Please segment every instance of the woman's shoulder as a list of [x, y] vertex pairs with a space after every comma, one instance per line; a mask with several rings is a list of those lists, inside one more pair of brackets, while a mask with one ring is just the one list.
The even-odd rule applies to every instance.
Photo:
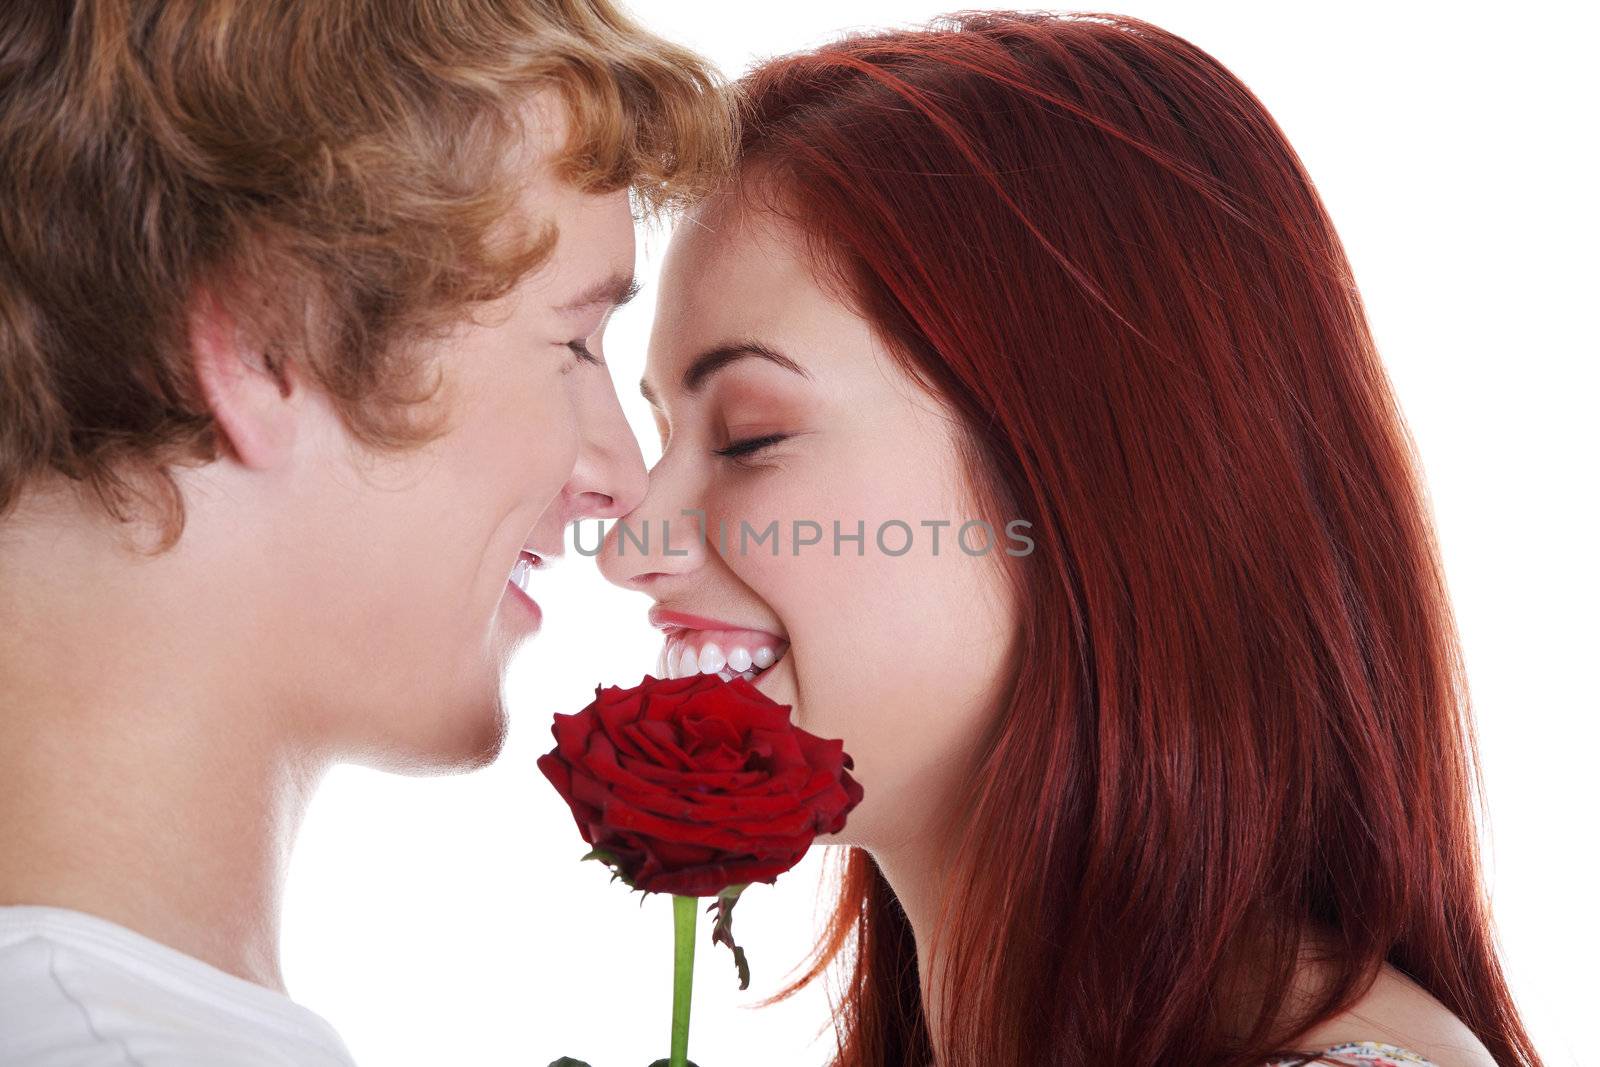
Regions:
[[1352, 1007], [1295, 1038], [1289, 1048], [1321, 1051], [1330, 1062], [1370, 1067], [1494, 1067], [1495, 1062], [1477, 1036], [1442, 1003], [1398, 969], [1385, 962], [1372, 986]]
[[[1320, 1053], [1319, 1060], [1305, 1066], [1312, 1067], [1316, 1062], [1346, 1065], [1350, 1067], [1440, 1067], [1432, 1061], [1418, 1053], [1396, 1045], [1371, 1040], [1355, 1042], [1347, 1042], [1328, 1048]], [[1275, 1060], [1263, 1067], [1287, 1067], [1299, 1061], [1293, 1060]]]

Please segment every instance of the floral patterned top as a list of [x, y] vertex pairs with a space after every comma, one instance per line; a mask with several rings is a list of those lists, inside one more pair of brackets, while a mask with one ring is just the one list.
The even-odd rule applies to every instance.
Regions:
[[[1321, 1059], [1305, 1066], [1312, 1067], [1314, 1063], [1323, 1062], [1350, 1065], [1354, 1067], [1437, 1067], [1432, 1062], [1416, 1053], [1394, 1045], [1370, 1041], [1363, 1041], [1337, 1045], [1322, 1052]], [[1289, 1060], [1278, 1060], [1263, 1067], [1284, 1067], [1297, 1061]]]
[[[1319, 1060], [1308, 1063], [1304, 1067], [1316, 1067], [1327, 1064], [1338, 1064], [1347, 1067], [1438, 1067], [1433, 1062], [1414, 1052], [1395, 1045], [1371, 1041], [1343, 1043], [1321, 1052]], [[1278, 1060], [1263, 1065], [1263, 1067], [1283, 1067], [1299, 1062], [1295, 1060]], [[932, 1060], [925, 1067], [936, 1067]]]

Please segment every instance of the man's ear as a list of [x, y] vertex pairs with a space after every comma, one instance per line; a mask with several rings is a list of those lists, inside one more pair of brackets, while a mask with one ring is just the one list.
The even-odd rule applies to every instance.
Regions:
[[248, 468], [265, 469], [279, 465], [292, 451], [300, 413], [294, 400], [287, 367], [275, 368], [264, 350], [217, 295], [202, 286], [195, 291], [189, 310], [188, 339], [196, 374], [207, 405], [234, 456]]

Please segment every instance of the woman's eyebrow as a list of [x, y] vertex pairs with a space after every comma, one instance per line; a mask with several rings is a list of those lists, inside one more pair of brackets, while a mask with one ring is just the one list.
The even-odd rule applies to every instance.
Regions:
[[[681, 389], [691, 395], [698, 393], [713, 375], [731, 364], [747, 358], [763, 359], [809, 380], [809, 374], [791, 358], [760, 342], [742, 341], [719, 345], [704, 352], [694, 359], [681, 376]], [[659, 399], [646, 381], [641, 379], [640, 392], [652, 406], [660, 407]]]

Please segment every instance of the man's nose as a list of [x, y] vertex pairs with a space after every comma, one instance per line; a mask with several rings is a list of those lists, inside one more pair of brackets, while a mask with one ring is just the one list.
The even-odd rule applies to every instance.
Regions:
[[585, 406], [582, 416], [582, 441], [573, 473], [564, 490], [564, 524], [584, 518], [608, 519], [623, 516], [634, 510], [644, 498], [648, 487], [648, 477], [639, 445], [625, 419], [613, 387], [608, 380], [596, 386], [596, 393]]

